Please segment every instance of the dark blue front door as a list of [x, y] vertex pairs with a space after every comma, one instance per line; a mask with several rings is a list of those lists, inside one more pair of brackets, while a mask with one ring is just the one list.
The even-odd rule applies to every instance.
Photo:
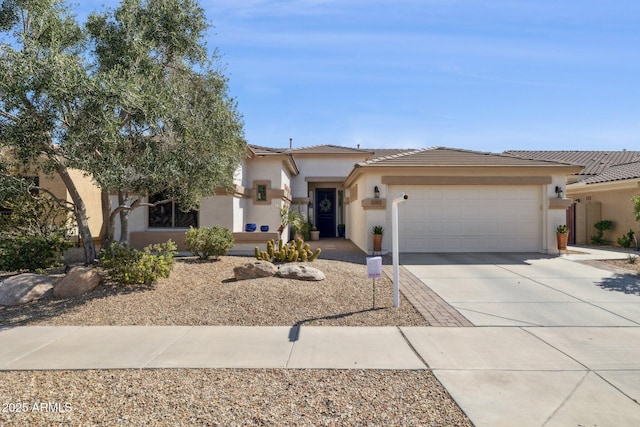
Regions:
[[316, 226], [320, 232], [320, 237], [336, 237], [336, 202], [336, 189], [316, 189], [316, 201], [315, 206], [317, 222]]

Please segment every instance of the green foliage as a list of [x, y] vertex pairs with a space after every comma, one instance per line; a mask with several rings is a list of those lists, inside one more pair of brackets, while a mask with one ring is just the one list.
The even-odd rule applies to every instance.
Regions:
[[317, 228], [310, 223], [309, 222], [305, 222], [301, 228], [300, 233], [302, 236], [303, 240], [310, 240], [311, 238], [311, 231], [317, 231]]
[[607, 242], [603, 237], [605, 231], [611, 229], [613, 226], [613, 222], [609, 220], [601, 220], [594, 224], [594, 226], [598, 231], [597, 235], [591, 237], [591, 243], [595, 245], [603, 245], [607, 243]]
[[630, 264], [636, 264], [638, 257], [630, 254], [627, 259], [627, 263]]
[[72, 224], [69, 211], [61, 206], [48, 194], [33, 196], [30, 191], [33, 187], [27, 181], [15, 177], [12, 181], [15, 185], [9, 192], [6, 186], [1, 191], [0, 206], [6, 211], [0, 214], [0, 270], [8, 271], [25, 270], [34, 271], [60, 265], [63, 252], [74, 245], [68, 239]]
[[379, 225], [377, 225], [372, 228], [373, 235], [374, 234], [380, 235], [384, 233], [384, 229], [383, 226]]
[[228, 250], [232, 248], [234, 244], [234, 238], [232, 233], [229, 229], [216, 225], [212, 227], [191, 228], [186, 233], [186, 245], [188, 250], [203, 260], [212, 257], [216, 259], [227, 254]]
[[291, 209], [285, 205], [281, 205], [279, 209], [280, 216], [281, 220], [281, 225], [284, 227], [290, 226], [293, 227], [295, 233], [302, 234], [303, 229], [307, 223], [305, 220], [305, 216], [300, 212], [300, 205], [297, 210]]
[[267, 251], [260, 251], [259, 247], [255, 247], [255, 255], [256, 259], [265, 261], [282, 263], [291, 262], [311, 262], [318, 258], [321, 253], [321, 248], [318, 248], [314, 251], [312, 251], [311, 246], [303, 241], [303, 240], [299, 238], [294, 241], [293, 240], [286, 244], [281, 239], [277, 243], [273, 240], [267, 242]]
[[635, 206], [633, 207], [636, 221], [640, 221], [640, 195], [630, 198], [633, 204]]
[[23, 235], [8, 239], [4, 237], [0, 238], [0, 271], [15, 271], [24, 270], [35, 271], [61, 265], [62, 253], [73, 245], [69, 241], [54, 235], [46, 237], [42, 235], [29, 236]]
[[568, 226], [566, 225], [559, 225], [556, 230], [556, 232], [561, 234], [565, 234], [569, 232]]
[[624, 248], [629, 248], [631, 245], [635, 240], [635, 235], [634, 231], [630, 229], [626, 234], [622, 236], [617, 238], [617, 241], [618, 245]]
[[[213, 195], [216, 188], [233, 186], [233, 174], [246, 150], [242, 120], [235, 101], [228, 94], [228, 83], [217, 57], [208, 57], [204, 37], [208, 24], [203, 10], [195, 0], [123, 0], [117, 9], [90, 15], [83, 31], [63, 0], [44, 0], [40, 1], [8, 0], [0, 5], [0, 151], [6, 146], [22, 165], [40, 165], [42, 169], [60, 174], [75, 204], [79, 229], [87, 248], [92, 242], [81, 195], [73, 190], [73, 180], [65, 174], [69, 167], [86, 171], [104, 192], [138, 195], [127, 199], [127, 205], [113, 208], [112, 215], [117, 215], [120, 209], [134, 210], [145, 196], [165, 192], [187, 210], [197, 207], [203, 197]], [[113, 221], [105, 221], [105, 235], [112, 235]], [[92, 250], [85, 252], [86, 262], [93, 262]], [[126, 214], [120, 221], [127, 222]]]
[[100, 254], [100, 259], [103, 266], [107, 271], [110, 278], [118, 283], [126, 285], [133, 284], [150, 284], [158, 280], [158, 278], [165, 278], [169, 276], [175, 264], [175, 257], [177, 246], [173, 241], [170, 240], [163, 244], [157, 244], [148, 246], [141, 250], [137, 250], [126, 244], [122, 244], [115, 242], [107, 249], [103, 249]]

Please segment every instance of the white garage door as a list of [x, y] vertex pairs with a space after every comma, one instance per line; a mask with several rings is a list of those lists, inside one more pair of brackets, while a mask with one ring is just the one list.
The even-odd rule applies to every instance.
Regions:
[[404, 191], [409, 195], [409, 200], [399, 206], [399, 246], [401, 252], [519, 252], [540, 251], [542, 244], [540, 186], [392, 186], [389, 193], [394, 195]]

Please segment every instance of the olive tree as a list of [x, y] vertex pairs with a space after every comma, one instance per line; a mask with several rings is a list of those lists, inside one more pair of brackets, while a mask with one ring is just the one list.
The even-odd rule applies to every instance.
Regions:
[[[0, 31], [12, 42], [0, 44], [0, 144], [11, 149], [15, 157], [25, 165], [35, 165], [60, 175], [71, 197], [80, 234], [85, 244], [85, 261], [92, 262], [96, 255], [83, 200], [68, 172], [68, 168], [78, 168], [90, 175], [102, 191], [103, 211], [103, 243], [111, 242], [116, 218], [120, 218], [126, 239], [127, 213], [142, 205], [147, 196], [158, 193], [166, 194], [166, 201], [175, 200], [187, 209], [198, 205], [202, 197], [214, 194], [215, 188], [231, 186], [233, 173], [246, 149], [241, 118], [234, 100], [227, 95], [227, 81], [215, 56], [209, 58], [203, 38], [207, 25], [203, 10], [192, 0], [124, 0], [116, 10], [90, 16], [84, 30], [78, 25], [63, 0], [4, 0], [0, 9]], [[118, 194], [119, 204], [111, 206], [110, 194]]]
[[[145, 197], [159, 193], [167, 195], [164, 201], [175, 200], [186, 210], [196, 207], [203, 197], [214, 194], [215, 188], [231, 186], [233, 174], [246, 150], [241, 118], [234, 101], [227, 94], [227, 80], [222, 73], [215, 57], [209, 58], [203, 38], [207, 25], [203, 10], [192, 0], [124, 0], [118, 8], [110, 12], [90, 15], [87, 28], [93, 47], [92, 56], [96, 62], [96, 97], [84, 105], [84, 122], [68, 141], [76, 166], [90, 172], [103, 191], [104, 240], [111, 242], [116, 218], [121, 220], [121, 241], [127, 238], [127, 219], [131, 210], [143, 205]], [[111, 207], [109, 194], [118, 194], [118, 205]], [[94, 143], [85, 143], [90, 138]]]
[[50, 173], [57, 173], [65, 184], [73, 203], [73, 211], [80, 234], [84, 242], [85, 260], [90, 263], [95, 259], [96, 253], [88, 223], [85, 204], [69, 173], [69, 163], [63, 143], [68, 131], [78, 119], [79, 106], [90, 91], [90, 77], [81, 53], [83, 48], [83, 33], [61, 0], [5, 0], [0, 7], [0, 91], [0, 148], [9, 149], [14, 159], [32, 170], [42, 169]]

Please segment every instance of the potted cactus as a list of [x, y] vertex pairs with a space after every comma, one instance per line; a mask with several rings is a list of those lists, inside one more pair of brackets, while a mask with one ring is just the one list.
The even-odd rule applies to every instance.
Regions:
[[557, 244], [558, 250], [566, 250], [567, 248], [568, 236], [569, 230], [567, 226], [568, 225], [560, 225], [556, 228], [557, 240]]

